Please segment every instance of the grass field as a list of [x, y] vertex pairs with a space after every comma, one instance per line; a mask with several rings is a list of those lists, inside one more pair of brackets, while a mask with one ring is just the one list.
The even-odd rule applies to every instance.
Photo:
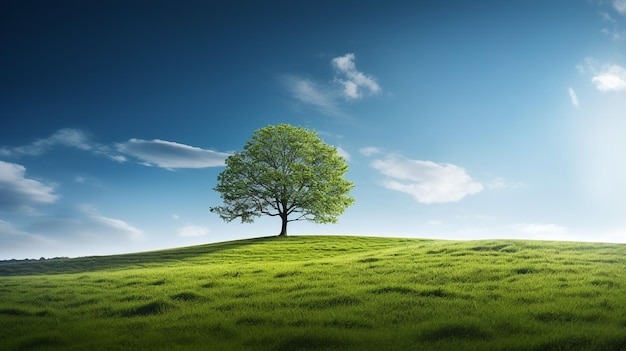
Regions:
[[326, 236], [305, 236], [281, 238], [264, 238], [129, 255], [7, 263], [0, 264], [0, 350], [432, 350], [626, 350], [626, 245], [498, 240], [482, 241], [454, 241]]

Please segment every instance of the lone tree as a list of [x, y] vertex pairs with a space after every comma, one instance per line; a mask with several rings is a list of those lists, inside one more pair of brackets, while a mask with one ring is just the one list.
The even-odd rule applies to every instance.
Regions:
[[254, 218], [262, 215], [279, 216], [283, 222], [279, 236], [287, 236], [287, 222], [306, 220], [318, 223], [337, 223], [337, 218], [355, 200], [348, 194], [355, 184], [343, 178], [348, 169], [348, 165], [334, 147], [324, 143], [314, 131], [285, 124], [269, 126], [256, 130], [241, 152], [237, 152], [226, 158], [226, 167], [218, 176], [218, 185], [213, 189], [221, 194], [224, 205], [210, 208], [211, 212], [217, 213], [222, 219], [229, 222], [239, 217], [242, 222], [252, 223]]

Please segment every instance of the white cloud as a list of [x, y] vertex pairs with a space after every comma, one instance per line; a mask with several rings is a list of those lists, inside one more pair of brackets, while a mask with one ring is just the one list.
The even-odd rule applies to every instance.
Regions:
[[4, 259], [24, 257], [22, 251], [32, 251], [32, 247], [38, 247], [53, 245], [53, 241], [40, 236], [21, 231], [17, 229], [10, 223], [1, 219], [0, 220], [0, 256]]
[[605, 12], [599, 12], [600, 16], [601, 16], [603, 21], [605, 22], [612, 23], [616, 23], [617, 21], [609, 14]]
[[489, 182], [484, 185], [486, 185], [488, 189], [492, 190], [513, 189], [517, 189], [525, 186], [524, 183], [520, 182], [513, 182], [509, 181], [504, 178], [500, 177], [496, 177], [496, 178]]
[[484, 188], [482, 184], [471, 179], [464, 169], [452, 164], [439, 164], [429, 161], [411, 160], [399, 155], [391, 154], [385, 158], [373, 161], [370, 165], [388, 178], [382, 183], [386, 188], [406, 193], [412, 196], [420, 203], [435, 203], [456, 202], [469, 195], [481, 192]]
[[72, 210], [67, 207], [64, 211], [51, 214], [42, 214], [36, 217], [30, 217], [26, 222], [22, 223], [23, 229], [17, 229], [7, 222], [0, 221], [0, 257], [17, 257], [23, 254], [18, 250], [10, 250], [10, 247], [2, 244], [7, 243], [31, 255], [51, 257], [56, 256], [66, 256], [92, 254], [103, 254], [119, 252], [121, 245], [127, 250], [131, 250], [131, 245], [141, 242], [144, 238], [144, 233], [139, 229], [121, 219], [103, 215], [98, 212], [96, 208], [90, 205], [81, 205], [76, 209]]
[[361, 72], [356, 69], [355, 60], [355, 56], [352, 52], [345, 55], [337, 57], [332, 59], [331, 63], [338, 73], [334, 80], [344, 86], [343, 93], [345, 97], [351, 100], [357, 100], [362, 98], [366, 95], [376, 94], [382, 90], [374, 78]]
[[[621, 29], [620, 23], [609, 14], [605, 12], [600, 12], [600, 17], [601, 15], [602, 20], [610, 25], [610, 27], [606, 27], [601, 30], [602, 33], [606, 35], [611, 37], [613, 41], [621, 41], [626, 39], [626, 32]], [[626, 7], [626, 4], [621, 6]], [[626, 3], [626, 1], [623, 2]]]
[[65, 128], [56, 132], [48, 138], [37, 140], [30, 144], [24, 146], [12, 147], [6, 147], [0, 148], [0, 155], [5, 156], [18, 156], [22, 155], [37, 156], [42, 154], [48, 151], [57, 145], [76, 148], [83, 150], [91, 150], [92, 147], [86, 134], [81, 130]]
[[131, 240], [139, 240], [143, 239], [143, 232], [122, 220], [93, 214], [88, 217], [93, 221], [93, 222], [101, 227], [105, 231], [111, 231], [124, 234]]
[[620, 91], [626, 89], [626, 70], [620, 66], [612, 64], [608, 64], [603, 66], [599, 71], [594, 72], [594, 76], [592, 77], [592, 81], [595, 85], [598, 90], [603, 92], [614, 91]]
[[132, 138], [128, 142], [116, 144], [117, 150], [122, 153], [133, 156], [141, 160], [147, 165], [155, 165], [160, 167], [169, 169], [184, 168], [202, 168], [223, 166], [228, 154], [211, 150], [207, 150], [182, 144], [156, 139], [150, 141]]
[[208, 235], [210, 231], [209, 228], [202, 226], [197, 226], [189, 225], [191, 226], [186, 226], [178, 229], [178, 235], [182, 237], [195, 237]]
[[332, 83], [319, 83], [315, 80], [294, 75], [284, 75], [281, 80], [293, 97], [305, 104], [315, 108], [325, 115], [340, 117], [346, 117], [345, 113], [341, 110], [339, 101], [341, 98], [352, 101], [361, 99], [366, 96], [372, 95], [378, 93], [382, 90], [374, 78], [357, 70], [354, 62], [355, 58], [355, 54], [349, 53], [343, 56], [336, 57], [331, 60], [331, 65], [335, 71], [335, 75]]
[[344, 149], [340, 147], [336, 147], [338, 154], [342, 157], [347, 161], [350, 161], [351, 157], [351, 155]]
[[568, 91], [571, 101], [572, 105], [577, 108], [579, 108], [579, 101], [576, 93], [572, 87], [570, 87], [569, 86]]
[[49, 137], [44, 139], [39, 139], [27, 145], [11, 147], [4, 147], [0, 148], [0, 156], [14, 157], [21, 156], [38, 156], [50, 151], [58, 146], [68, 147], [91, 152], [97, 155], [104, 156], [112, 160], [119, 162], [126, 162], [125, 156], [113, 154], [108, 146], [92, 142], [84, 131], [76, 129], [66, 128], [59, 130]]
[[341, 117], [343, 114], [340, 110], [335, 99], [334, 95], [329, 88], [324, 87], [309, 79], [291, 75], [287, 75], [283, 77], [282, 81], [289, 91], [295, 98], [303, 103], [314, 107], [324, 114], [331, 116]]
[[626, 0], [614, 0], [613, 2], [613, 6], [615, 10], [621, 14], [626, 14]]
[[47, 204], [56, 202], [59, 196], [54, 193], [55, 187], [52, 185], [47, 185], [39, 181], [25, 177], [26, 168], [22, 165], [0, 161], [0, 210], [16, 211], [30, 208], [32, 204]]
[[592, 57], [585, 58], [583, 63], [576, 66], [581, 74], [589, 74], [593, 76], [591, 80], [598, 90], [604, 92], [626, 90], [626, 69], [619, 65], [609, 63], [602, 65]]
[[380, 148], [376, 147], [364, 147], [359, 150], [362, 155], [366, 156], [370, 156], [374, 155], [379, 154], [382, 152]]

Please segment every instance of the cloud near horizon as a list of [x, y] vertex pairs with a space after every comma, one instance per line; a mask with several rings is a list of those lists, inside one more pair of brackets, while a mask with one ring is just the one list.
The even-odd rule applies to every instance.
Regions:
[[512, 226], [515, 231], [535, 237], [548, 239], [549, 238], [555, 238], [560, 237], [564, 235], [568, 232], [566, 228], [558, 225], [552, 224], [521, 223], [519, 223]]
[[117, 144], [116, 149], [120, 152], [137, 158], [149, 165], [154, 165], [159, 167], [168, 169], [187, 168], [198, 168], [217, 167], [224, 166], [225, 160], [229, 155], [225, 153], [203, 149], [173, 142], [156, 139], [150, 141], [132, 138], [127, 142]]
[[[90, 205], [80, 205], [73, 208], [65, 208], [62, 212], [48, 213], [41, 213], [36, 216], [29, 216], [25, 222], [16, 217], [13, 223], [0, 218], [0, 259], [26, 257], [22, 252], [30, 252], [29, 256], [32, 258], [32, 252], [36, 253], [34, 258], [75, 255], [81, 252], [87, 252], [91, 254], [100, 254], [115, 253], [111, 249], [122, 243], [129, 245], [141, 242], [146, 238], [143, 231], [121, 219], [103, 215], [94, 207]], [[76, 251], [79, 247], [83, 249]]]
[[190, 225], [188, 226], [182, 227], [177, 230], [179, 236], [184, 237], [194, 237], [205, 236], [209, 234], [210, 232], [209, 228], [208, 228], [204, 226], [198, 226]]
[[383, 186], [388, 189], [406, 193], [414, 197], [418, 202], [427, 204], [436, 203], [457, 202], [467, 196], [481, 192], [485, 187], [479, 182], [475, 181], [466, 173], [464, 169], [452, 164], [440, 164], [429, 161], [413, 160], [397, 154], [389, 154], [385, 158], [374, 160], [370, 165], [388, 178], [383, 181]]

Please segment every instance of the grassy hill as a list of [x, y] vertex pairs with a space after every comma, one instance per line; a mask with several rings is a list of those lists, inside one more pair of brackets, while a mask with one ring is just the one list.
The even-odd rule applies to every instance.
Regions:
[[0, 263], [0, 350], [411, 350], [626, 350], [626, 245], [502, 240], [478, 241], [456, 241], [326, 236], [305, 236], [281, 238], [264, 238], [129, 255], [7, 263]]

